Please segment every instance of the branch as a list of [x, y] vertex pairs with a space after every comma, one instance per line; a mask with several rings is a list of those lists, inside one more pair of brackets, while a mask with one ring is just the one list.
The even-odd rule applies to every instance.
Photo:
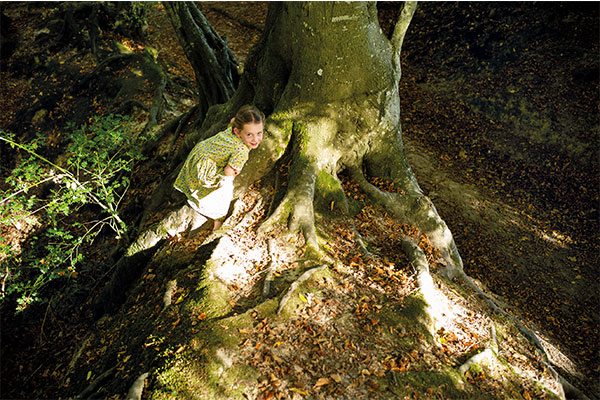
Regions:
[[406, 1], [396, 23], [393, 34], [392, 35], [391, 42], [393, 49], [393, 58], [397, 73], [398, 73], [398, 80], [400, 73], [400, 54], [405, 35], [407, 31], [417, 6], [417, 1]]

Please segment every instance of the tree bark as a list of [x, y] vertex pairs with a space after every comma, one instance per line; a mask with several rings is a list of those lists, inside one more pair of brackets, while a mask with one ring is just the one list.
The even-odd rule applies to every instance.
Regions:
[[183, 49], [194, 70], [199, 93], [200, 115], [204, 116], [210, 106], [227, 102], [235, 91], [239, 78], [237, 70], [237, 61], [225, 42], [210, 25], [204, 16], [193, 2], [163, 2]]

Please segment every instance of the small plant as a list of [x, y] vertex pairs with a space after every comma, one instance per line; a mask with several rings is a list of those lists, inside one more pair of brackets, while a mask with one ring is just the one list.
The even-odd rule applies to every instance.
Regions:
[[[76, 128], [72, 125], [66, 127], [71, 139], [65, 153], [54, 162], [43, 156], [42, 139], [41, 135], [28, 143], [18, 143], [12, 133], [0, 131], [0, 139], [25, 155], [6, 179], [9, 189], [0, 193], [0, 223], [6, 228], [10, 226], [18, 232], [35, 225], [45, 227], [39, 233], [41, 240], [36, 236], [28, 238], [28, 250], [23, 252], [5, 240], [0, 242], [0, 267], [1, 298], [14, 294], [18, 296], [18, 311], [41, 299], [39, 290], [55, 279], [62, 277], [76, 278], [78, 274], [77, 268], [83, 259], [80, 249], [83, 243], [92, 241], [104, 227], [109, 227], [119, 238], [126, 233], [127, 228], [117, 212], [130, 183], [129, 175], [135, 162], [143, 158], [140, 144], [147, 138], [135, 136], [130, 118], [117, 115], [104, 116], [91, 118], [89, 124]], [[67, 224], [64, 218], [87, 204], [96, 205], [100, 211], [96, 220]]]

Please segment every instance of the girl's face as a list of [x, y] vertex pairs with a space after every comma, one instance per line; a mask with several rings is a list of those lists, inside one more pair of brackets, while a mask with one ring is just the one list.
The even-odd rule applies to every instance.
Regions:
[[233, 128], [236, 135], [241, 138], [248, 148], [252, 149], [256, 149], [259, 145], [263, 139], [263, 123], [255, 123], [251, 122], [243, 125], [243, 130], [238, 130], [237, 128]]

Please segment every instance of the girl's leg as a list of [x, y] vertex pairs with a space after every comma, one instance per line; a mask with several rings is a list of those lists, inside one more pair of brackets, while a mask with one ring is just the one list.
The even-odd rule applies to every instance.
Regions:
[[194, 229], [200, 226], [207, 221], [207, 218], [199, 214], [185, 203], [182, 207], [170, 213], [157, 224], [144, 231], [128, 249], [125, 255], [129, 256], [152, 247], [161, 240], [170, 236], [174, 236], [178, 233], [184, 232], [190, 228]]

